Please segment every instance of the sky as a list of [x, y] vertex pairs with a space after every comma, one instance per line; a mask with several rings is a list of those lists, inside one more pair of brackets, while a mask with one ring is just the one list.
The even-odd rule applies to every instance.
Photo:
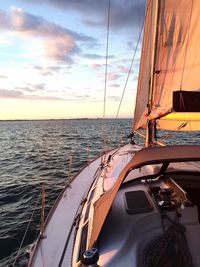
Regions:
[[[109, 0], [7, 0], [1, 2], [0, 12], [0, 120], [31, 119], [56, 119], [79, 118], [94, 118], [103, 116], [105, 80], [106, 46], [108, 7]], [[110, 0], [110, 16], [107, 65], [107, 79], [105, 113], [105, 117], [115, 117], [117, 112], [140, 31], [142, 26], [145, 7], [145, 0]], [[119, 117], [133, 117], [140, 53], [140, 48], [136, 55], [119, 114]]]

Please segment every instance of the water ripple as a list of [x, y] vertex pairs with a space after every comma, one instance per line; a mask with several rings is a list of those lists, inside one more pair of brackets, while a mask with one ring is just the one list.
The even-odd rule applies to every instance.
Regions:
[[[131, 126], [131, 120], [127, 119], [117, 120], [106, 120], [106, 129], [103, 125], [102, 120], [63, 120], [41, 121], [26, 121], [0, 122], [0, 223], [0, 266], [6, 267], [11, 266], [33, 211], [36, 201], [41, 198], [41, 185], [44, 184], [46, 189], [46, 206], [45, 213], [47, 214], [56, 198], [69, 180], [69, 165], [72, 160], [71, 172], [74, 176], [78, 171], [89, 159], [91, 160], [102, 152], [102, 140], [106, 139], [108, 148], [118, 146], [119, 143], [127, 142], [126, 135], [129, 134]], [[29, 231], [24, 243], [22, 253], [16, 266], [25, 266], [27, 250], [29, 246], [35, 239], [39, 228], [40, 206], [37, 206], [30, 227]], [[181, 144], [185, 140], [192, 142], [199, 142], [200, 138], [198, 133], [193, 140], [188, 135], [184, 135], [180, 142]]]

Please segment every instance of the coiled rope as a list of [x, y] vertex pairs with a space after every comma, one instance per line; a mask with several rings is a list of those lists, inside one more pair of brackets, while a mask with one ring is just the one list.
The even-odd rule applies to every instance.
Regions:
[[161, 235], [157, 238], [150, 242], [146, 247], [143, 254], [143, 262], [142, 266], [145, 267], [162, 267], [160, 266], [167, 267], [193, 267], [192, 257], [189, 251], [187, 241], [185, 235], [185, 227], [180, 224], [173, 224]]

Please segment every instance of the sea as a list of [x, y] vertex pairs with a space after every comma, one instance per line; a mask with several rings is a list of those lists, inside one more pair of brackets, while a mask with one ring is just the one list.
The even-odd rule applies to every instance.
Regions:
[[[13, 266], [22, 267], [27, 265], [27, 260], [31, 245], [35, 241], [40, 230], [41, 188], [45, 187], [45, 215], [46, 217], [56, 199], [64, 188], [82, 167], [106, 150], [125, 144], [129, 142], [127, 136], [131, 131], [132, 119], [74, 119], [72, 120], [51, 120], [29, 121], [0, 121], [0, 267], [8, 267]], [[196, 144], [200, 143], [200, 133], [196, 133], [192, 135], [187, 133], [182, 133], [178, 135], [172, 132], [162, 132], [160, 136], [161, 140], [166, 143], [182, 144], [185, 143]], [[136, 136], [134, 141], [138, 144], [143, 144], [143, 140]]]

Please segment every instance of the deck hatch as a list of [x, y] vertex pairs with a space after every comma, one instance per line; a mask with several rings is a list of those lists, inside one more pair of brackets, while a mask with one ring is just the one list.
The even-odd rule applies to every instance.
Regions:
[[145, 192], [141, 190], [137, 190], [139, 191], [130, 191], [125, 193], [125, 200], [126, 210], [128, 213], [135, 214], [140, 213], [149, 212], [153, 210], [153, 207]]

